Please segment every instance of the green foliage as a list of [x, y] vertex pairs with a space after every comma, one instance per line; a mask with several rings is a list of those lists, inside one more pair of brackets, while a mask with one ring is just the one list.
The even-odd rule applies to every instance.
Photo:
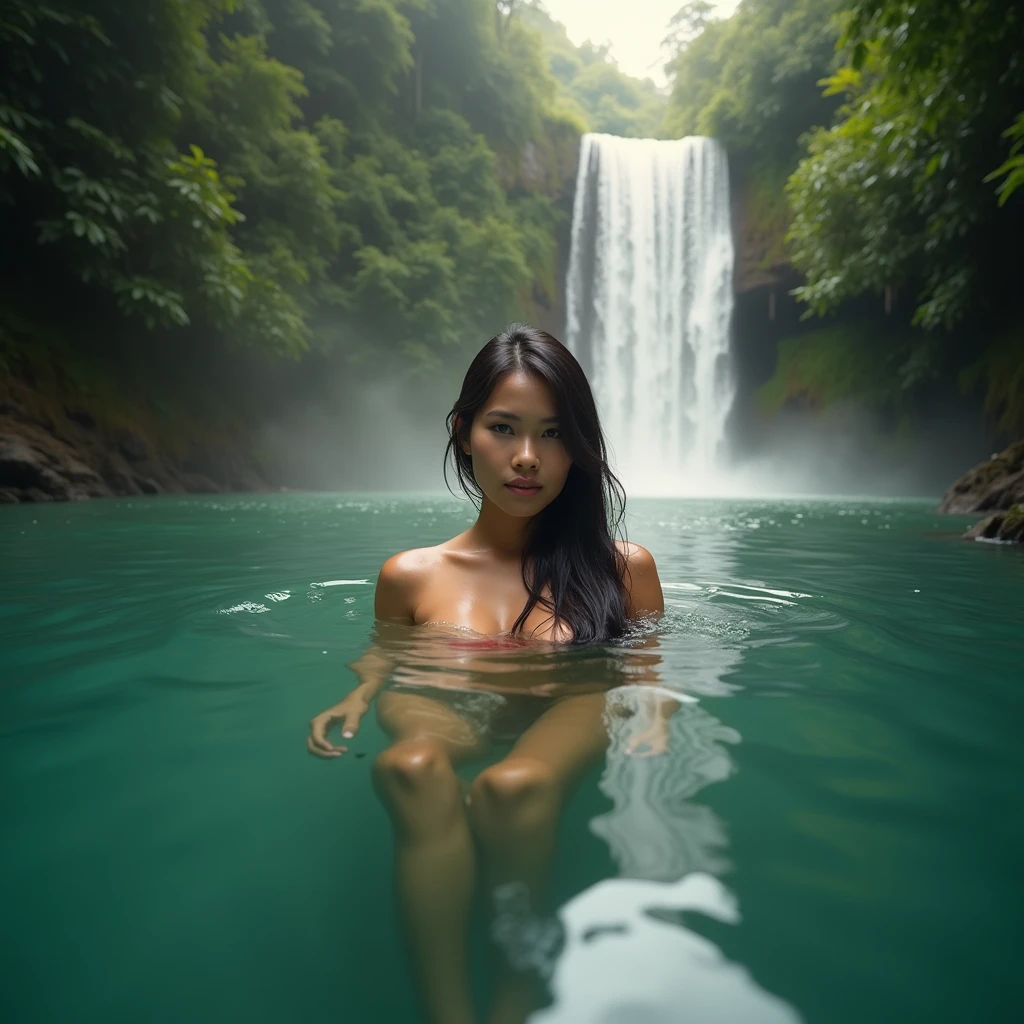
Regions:
[[763, 254], [756, 266], [764, 270], [787, 263], [789, 258], [785, 241], [791, 218], [791, 214], [785, 190], [786, 173], [776, 165], [758, 162], [748, 166], [739, 187], [742, 191], [744, 230], [751, 248], [763, 247]]
[[0, 157], [4, 183], [0, 199], [10, 207], [14, 236], [52, 249], [54, 274], [68, 273], [113, 301], [124, 315], [139, 318], [149, 328], [183, 326], [198, 318], [224, 330], [239, 328], [239, 337], [288, 352], [304, 346], [303, 324], [295, 319], [289, 298], [248, 262], [238, 240], [244, 218], [234, 205], [238, 182], [223, 180], [217, 163], [192, 138], [179, 145], [182, 117], [202, 107], [208, 84], [207, 30], [215, 18], [231, 9], [231, 0], [171, 0], [139, 6], [99, 0], [73, 4], [58, 0], [43, 6], [12, 0], [0, 25], [0, 38], [11, 55], [0, 72], [0, 115], [5, 131]]
[[714, 5], [707, 0], [687, 0], [669, 20], [668, 32], [662, 44], [670, 51], [672, 61], [677, 60], [689, 44], [703, 32], [709, 23], [714, 20]]
[[665, 98], [650, 79], [640, 80], [621, 72], [610, 57], [607, 46], [596, 46], [588, 41], [576, 48], [569, 39], [563, 26], [552, 19], [539, 3], [529, 3], [516, 10], [523, 23], [541, 36], [547, 56], [548, 68], [561, 87], [560, 109], [573, 116], [588, 130], [630, 137], [663, 137]]
[[666, 121], [672, 136], [710, 135], [723, 140], [733, 160], [791, 170], [796, 160], [798, 139], [810, 126], [829, 123], [836, 103], [822, 97], [816, 83], [836, 65], [835, 44], [839, 31], [834, 18], [843, 0], [744, 0], [735, 14], [727, 20], [710, 20], [710, 12], [690, 2], [676, 16], [676, 34], [667, 41], [678, 51], [668, 66], [674, 82]]
[[757, 398], [761, 408], [768, 412], [776, 412], [792, 401], [816, 411], [843, 400], [852, 400], [863, 406], [877, 410], [901, 408], [908, 384], [913, 382], [916, 368], [908, 357], [915, 349], [908, 339], [883, 338], [878, 331], [866, 326], [834, 325], [783, 339], [779, 342], [777, 367], [774, 374], [759, 390]]
[[984, 410], [998, 428], [1010, 436], [1024, 436], [1024, 330], [1018, 325], [1015, 329], [1006, 332], [984, 350], [980, 357], [961, 372], [960, 383], [966, 391], [984, 390]]
[[1003, 178], [997, 190], [1000, 206], [1004, 205], [1016, 190], [1024, 184], [1024, 124], [1024, 112], [1022, 112], [1011, 127], [1004, 133], [1006, 137], [1014, 140], [1009, 158], [985, 179], [986, 183]]
[[[220, 345], [288, 355], [334, 347], [381, 372], [423, 373], [463, 354], [508, 318], [524, 316], [535, 301], [556, 302], [557, 231], [563, 217], [551, 198], [562, 196], [584, 125], [576, 102], [549, 71], [550, 54], [523, 4], [478, 0], [156, 0], [142, 5], [120, 0], [10, 0], [0, 17], [0, 201], [11, 229], [4, 268], [31, 285], [40, 280], [89, 304], [101, 331], [120, 332], [120, 317], [135, 319], [162, 345], [167, 331], [186, 330]], [[587, 102], [597, 103], [604, 85], [615, 92], [616, 110], [636, 112], [652, 97], [646, 86], [618, 74], [603, 54], [590, 48], [581, 59], [562, 32], [564, 56], [592, 70]]]
[[[799, 295], [816, 313], [834, 309], [845, 299], [891, 285], [917, 290], [915, 322], [927, 328], [950, 327], [962, 320], [981, 296], [1011, 286], [1020, 220], [1000, 213], [1020, 181], [1019, 149], [993, 173], [1005, 150], [1005, 137], [1018, 137], [1018, 127], [1005, 128], [1018, 115], [1024, 80], [1024, 53], [1021, 5], [993, 0], [964, 0], [957, 4], [923, 4], [906, 0], [855, 0], [843, 42], [850, 62], [828, 81], [829, 92], [848, 95], [835, 126], [812, 132], [808, 154], [790, 181], [789, 194], [795, 217], [790, 237], [795, 264], [808, 275]], [[998, 194], [985, 182], [1006, 175]]]

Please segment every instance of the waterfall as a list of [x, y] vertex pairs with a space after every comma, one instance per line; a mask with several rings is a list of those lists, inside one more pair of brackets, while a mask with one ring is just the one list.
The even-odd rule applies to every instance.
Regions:
[[574, 204], [567, 288], [567, 344], [583, 365], [592, 383], [617, 470], [631, 489], [655, 493], [676, 493], [713, 487], [723, 468], [726, 423], [735, 393], [729, 348], [733, 261], [727, 159], [722, 144], [703, 136], [666, 141], [587, 134], [582, 138]]

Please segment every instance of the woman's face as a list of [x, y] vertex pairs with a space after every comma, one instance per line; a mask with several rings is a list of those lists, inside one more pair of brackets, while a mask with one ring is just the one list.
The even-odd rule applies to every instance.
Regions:
[[572, 461], [561, 438], [558, 410], [552, 392], [544, 381], [520, 371], [505, 376], [496, 386], [477, 414], [471, 426], [468, 447], [464, 442], [462, 450], [471, 455], [474, 477], [487, 498], [509, 515], [527, 517], [536, 515], [558, 496], [564, 486]]

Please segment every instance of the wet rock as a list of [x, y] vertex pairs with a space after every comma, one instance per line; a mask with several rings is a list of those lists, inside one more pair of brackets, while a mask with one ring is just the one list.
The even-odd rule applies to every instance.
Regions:
[[944, 513], [959, 514], [1006, 511], [1016, 504], [1024, 504], [1024, 439], [1012, 444], [1000, 453], [974, 467], [952, 485], [943, 498], [939, 511]]
[[84, 484], [89, 487], [102, 486], [101, 476], [91, 467], [86, 465], [76, 457], [72, 455], [67, 455], [60, 466], [60, 472], [62, 476], [74, 482]]
[[49, 499], [66, 500], [68, 490], [67, 483], [51, 467], [52, 459], [43, 451], [19, 437], [8, 435], [0, 435], [0, 487], [11, 488], [26, 492], [31, 491], [46, 494]]
[[[172, 443], [162, 444], [160, 438], [129, 428], [110, 426], [76, 399], [54, 405], [53, 395], [36, 392], [30, 374], [0, 378], [0, 503], [80, 500], [104, 496], [171, 493], [220, 493], [226, 491], [258, 491], [270, 489], [245, 449], [245, 438], [226, 437], [208, 445], [194, 445], [186, 459], [180, 459]], [[55, 411], [52, 418], [40, 410], [52, 407]]]
[[121, 458], [116, 453], [112, 453], [100, 462], [98, 469], [100, 475], [112, 494], [124, 495], [141, 494], [141, 488], [137, 485], [131, 472]]
[[32, 411], [32, 422], [36, 424], [45, 430], [52, 432], [55, 428], [55, 424], [53, 418], [45, 412], [39, 409]]
[[161, 489], [158, 483], [151, 478], [136, 474], [133, 476], [132, 481], [138, 493], [147, 494], [156, 494], [161, 493]]
[[121, 453], [128, 459], [132, 461], [139, 461], [147, 458], [150, 454], [148, 445], [145, 439], [135, 432], [125, 431], [120, 436], [118, 446]]
[[225, 490], [213, 480], [203, 474], [197, 473], [182, 473], [182, 480], [188, 493], [203, 494], [210, 494], [221, 493]]
[[989, 516], [969, 529], [964, 535], [965, 539], [986, 540], [1020, 544], [1024, 543], [1024, 504], [1018, 504], [1003, 512], [999, 512]]
[[96, 425], [96, 419], [89, 411], [81, 408], [76, 408], [67, 410], [68, 418], [79, 425], [87, 429], [95, 429]]
[[19, 437], [9, 436], [0, 436], [0, 486], [21, 489], [39, 485], [43, 480], [43, 474], [45, 470], [45, 463], [38, 452], [31, 448]]

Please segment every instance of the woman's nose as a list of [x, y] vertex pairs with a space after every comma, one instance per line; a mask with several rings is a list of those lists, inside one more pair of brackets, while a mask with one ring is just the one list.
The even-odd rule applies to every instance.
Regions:
[[518, 450], [513, 460], [513, 466], [517, 469], [536, 469], [538, 465], [536, 447], [530, 444], [529, 440], [525, 439], [522, 445]]

